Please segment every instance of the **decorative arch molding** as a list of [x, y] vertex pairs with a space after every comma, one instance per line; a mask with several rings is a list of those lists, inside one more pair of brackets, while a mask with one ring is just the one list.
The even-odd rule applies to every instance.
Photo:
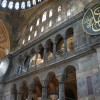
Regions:
[[71, 71], [75, 71], [76, 74], [76, 68], [74, 66], [70, 65], [66, 67], [65, 66], [64, 72], [63, 70], [61, 81], [65, 81], [67, 79], [70, 72]]
[[0, 19], [0, 56], [3, 58], [0, 58], [1, 59], [3, 59], [10, 51], [10, 40], [9, 36], [8, 31], [3, 21]]

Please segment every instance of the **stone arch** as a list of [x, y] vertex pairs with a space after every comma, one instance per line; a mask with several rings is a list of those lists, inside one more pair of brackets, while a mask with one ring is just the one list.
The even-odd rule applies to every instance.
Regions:
[[4, 23], [1, 19], [0, 21], [0, 60], [2, 60], [10, 51], [10, 40], [7, 28], [6, 27], [4, 24]]
[[73, 99], [77, 100], [77, 82], [76, 75], [76, 71], [75, 67], [70, 65], [71, 66], [68, 66], [65, 68], [63, 72], [61, 81], [64, 82], [65, 92], [65, 100], [68, 100]]

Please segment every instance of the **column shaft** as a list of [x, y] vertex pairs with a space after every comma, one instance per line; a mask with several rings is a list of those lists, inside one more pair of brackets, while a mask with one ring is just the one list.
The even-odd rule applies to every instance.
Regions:
[[28, 100], [32, 100], [33, 93], [31, 89], [30, 91], [29, 89]]
[[67, 50], [67, 42], [65, 37], [64, 39], [64, 54], [66, 54]]
[[53, 58], [55, 61], [56, 57], [56, 43], [54, 43], [53, 46]]
[[44, 63], [46, 63], [46, 57], [47, 59], [46, 52], [47, 51], [46, 48], [44, 48]]
[[19, 92], [17, 94], [17, 100], [21, 100], [21, 96], [22, 94], [23, 93]]
[[65, 91], [64, 84], [65, 83], [61, 82], [59, 84], [59, 100], [65, 100]]
[[47, 100], [47, 88], [48, 87], [44, 86], [42, 88], [42, 100]]

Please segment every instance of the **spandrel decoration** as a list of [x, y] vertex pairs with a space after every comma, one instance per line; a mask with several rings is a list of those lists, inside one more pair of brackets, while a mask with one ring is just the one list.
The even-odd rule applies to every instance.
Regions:
[[83, 18], [82, 25], [83, 23], [83, 28], [85, 32], [90, 34], [91, 35], [96, 35], [100, 34], [100, 3], [96, 3], [96, 4], [91, 7], [91, 8], [87, 10]]

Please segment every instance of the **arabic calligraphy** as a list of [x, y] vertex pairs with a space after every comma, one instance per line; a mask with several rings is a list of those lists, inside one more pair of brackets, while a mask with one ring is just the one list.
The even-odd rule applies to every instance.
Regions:
[[96, 4], [89, 9], [85, 14], [84, 18], [83, 19], [83, 27], [86, 32], [92, 34], [90, 35], [95, 35], [100, 34], [100, 3], [98, 3]]

